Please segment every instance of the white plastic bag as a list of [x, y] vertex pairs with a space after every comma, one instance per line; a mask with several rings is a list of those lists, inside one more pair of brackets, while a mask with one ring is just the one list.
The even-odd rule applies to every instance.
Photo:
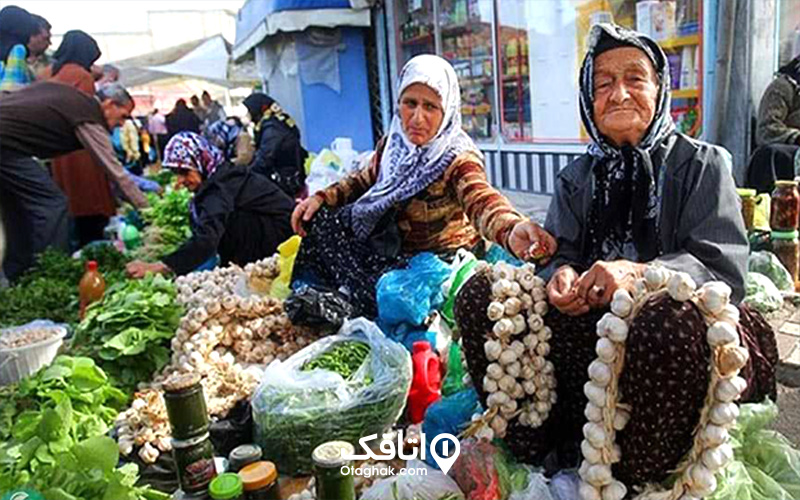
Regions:
[[[439, 500], [445, 498], [449, 500], [463, 500], [464, 496], [455, 481], [440, 471], [418, 460], [410, 460], [405, 468], [416, 470], [414, 475], [407, 474], [394, 476], [378, 481], [362, 494], [361, 500]], [[425, 469], [427, 473], [423, 473], [420, 469]]]
[[547, 479], [540, 473], [529, 469], [527, 487], [522, 490], [512, 492], [508, 499], [509, 500], [553, 500], [553, 498], [548, 487]]
[[553, 500], [581, 500], [578, 490], [580, 482], [580, 479], [574, 470], [562, 471], [556, 474], [551, 480], [549, 487]]
[[[394, 424], [403, 411], [411, 382], [412, 369], [410, 355], [404, 347], [386, 338], [379, 328], [372, 322], [360, 318], [344, 323], [338, 334], [320, 339], [282, 362], [277, 360], [270, 364], [264, 372], [261, 382], [252, 399], [252, 409], [257, 443], [262, 447], [265, 457], [277, 464], [282, 473], [308, 473], [311, 469], [311, 454], [316, 446], [331, 440], [344, 440], [356, 445], [361, 437], [382, 433]], [[366, 343], [370, 349], [368, 357], [359, 369], [347, 380], [337, 373], [320, 369], [302, 371], [303, 366], [336, 344], [355, 340]]]

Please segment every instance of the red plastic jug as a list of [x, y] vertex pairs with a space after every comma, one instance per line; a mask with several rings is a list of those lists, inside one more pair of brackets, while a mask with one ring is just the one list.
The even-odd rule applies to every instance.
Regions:
[[412, 349], [413, 379], [408, 400], [408, 418], [412, 424], [420, 423], [424, 418], [425, 411], [430, 405], [441, 398], [441, 378], [439, 357], [432, 350], [430, 343], [426, 341], [418, 341], [413, 343]]

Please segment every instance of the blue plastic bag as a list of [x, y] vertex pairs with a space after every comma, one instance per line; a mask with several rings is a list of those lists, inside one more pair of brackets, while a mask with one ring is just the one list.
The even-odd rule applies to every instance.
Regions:
[[377, 286], [377, 301], [380, 321], [382, 325], [396, 325], [400, 323], [407, 323], [413, 325], [421, 325], [428, 316], [431, 311], [443, 303], [444, 299], [441, 289], [442, 284], [450, 275], [450, 266], [431, 253], [426, 252], [417, 255], [411, 259], [406, 269], [390, 271], [381, 277]]
[[[430, 465], [438, 469], [438, 466], [432, 456], [430, 446], [435, 437], [443, 433], [448, 433], [457, 437], [471, 421], [473, 414], [481, 411], [477, 393], [472, 387], [442, 399], [430, 405], [426, 411], [421, 431], [425, 434], [428, 448], [425, 461]], [[440, 457], [444, 455], [444, 442], [440, 441], [437, 445], [436, 450]]]
[[498, 244], [492, 244], [490, 249], [487, 252], [484, 260], [492, 264], [502, 261], [507, 263], [515, 267], [519, 267], [523, 265], [523, 262], [512, 255]]

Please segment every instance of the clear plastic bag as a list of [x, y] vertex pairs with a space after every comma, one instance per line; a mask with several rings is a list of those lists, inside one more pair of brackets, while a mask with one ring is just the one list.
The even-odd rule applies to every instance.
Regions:
[[731, 432], [734, 451], [734, 460], [721, 472], [717, 474], [718, 490], [707, 500], [795, 500], [800, 498], [800, 452], [780, 433], [766, 429], [777, 418], [778, 407], [768, 399], [764, 404], [742, 404], [737, 424]]
[[748, 271], [762, 274], [768, 277], [776, 286], [779, 290], [783, 291], [794, 292], [794, 285], [792, 276], [780, 261], [772, 252], [765, 251], [759, 252], [752, 252], [748, 259]]
[[548, 487], [548, 483], [544, 475], [531, 469], [528, 469], [525, 488], [516, 490], [511, 493], [508, 500], [554, 500]]
[[748, 272], [746, 278], [746, 295], [743, 302], [749, 305], [758, 311], [762, 313], [772, 312], [781, 308], [783, 304], [783, 299], [779, 289], [775, 285], [768, 277], [760, 273]]
[[426, 474], [418, 472], [414, 475], [398, 475], [376, 482], [361, 495], [360, 500], [464, 500], [464, 496], [455, 481], [440, 471], [428, 466], [423, 462], [412, 460], [407, 463], [406, 469], [428, 469]]
[[444, 301], [441, 288], [442, 284], [450, 275], [451, 270], [450, 266], [431, 253], [425, 252], [415, 256], [410, 260], [407, 268], [391, 271], [383, 275], [380, 279], [377, 286], [377, 300], [379, 315], [382, 322], [389, 325], [395, 325], [401, 323], [408, 323], [414, 325], [421, 325], [432, 310]]
[[[276, 463], [281, 472], [290, 474], [309, 473], [311, 469], [311, 454], [316, 446], [331, 440], [343, 440], [357, 445], [360, 438], [373, 434], [381, 434], [397, 421], [403, 411], [410, 386], [412, 370], [410, 354], [400, 345], [387, 339], [374, 323], [361, 318], [345, 323], [338, 334], [318, 340], [286, 360], [273, 362], [265, 370], [260, 384], [252, 399], [256, 443], [262, 447], [266, 458]], [[338, 373], [320, 369], [301, 371], [304, 365], [336, 344], [354, 340], [364, 342], [370, 347], [370, 353], [360, 368], [346, 381]]]

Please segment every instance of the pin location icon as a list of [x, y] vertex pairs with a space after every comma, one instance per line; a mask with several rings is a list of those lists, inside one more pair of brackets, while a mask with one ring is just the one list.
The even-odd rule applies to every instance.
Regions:
[[[430, 452], [432, 457], [443, 473], [446, 475], [457, 459], [460, 453], [460, 443], [458, 439], [451, 434], [443, 433], [436, 436], [431, 443], [431, 448]], [[442, 440], [442, 455], [438, 454], [437, 445]]]

